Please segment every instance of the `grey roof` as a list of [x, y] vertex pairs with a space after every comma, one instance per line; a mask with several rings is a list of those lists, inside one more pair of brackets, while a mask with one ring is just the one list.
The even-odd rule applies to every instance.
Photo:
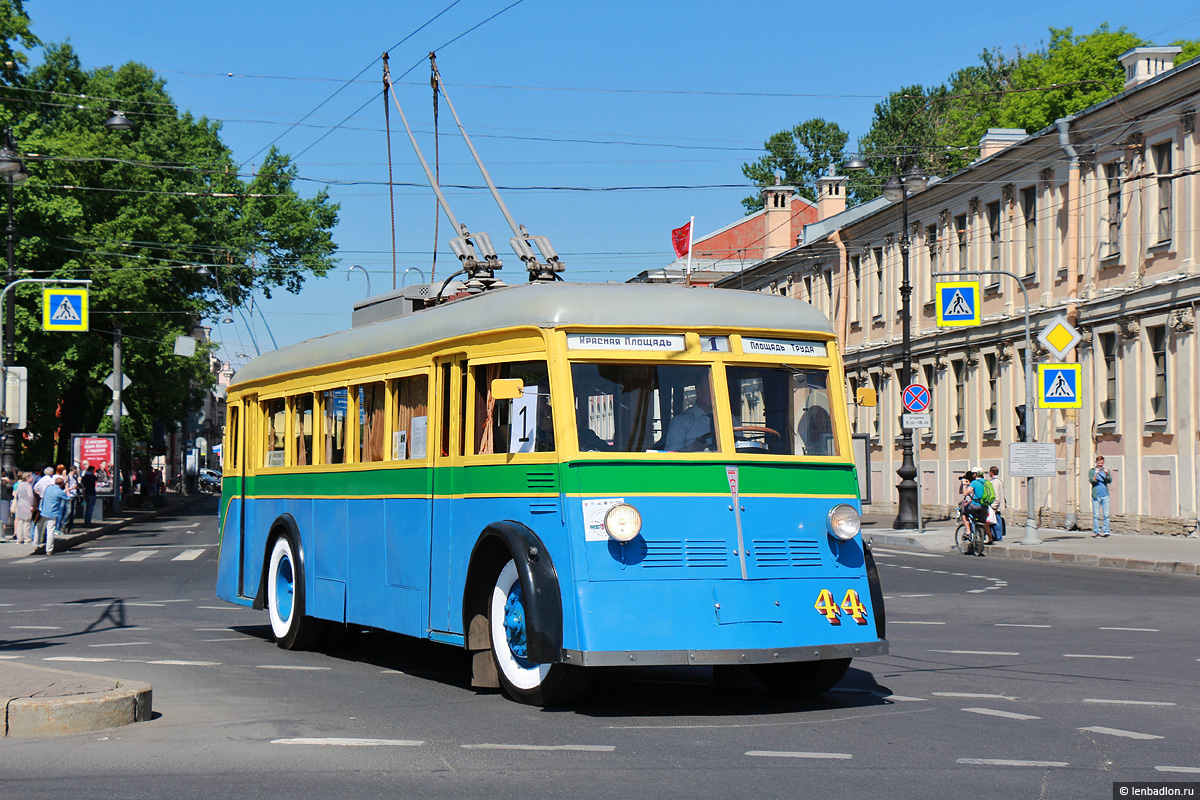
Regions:
[[563, 326], [634, 326], [694, 329], [703, 327], [756, 329], [770, 331], [810, 331], [833, 335], [833, 327], [826, 317], [809, 304], [781, 296], [742, 291], [650, 284], [588, 284], [558, 282], [527, 284], [499, 289], [408, 315], [322, 336], [264, 354], [247, 363], [233, 378], [230, 388], [250, 382], [300, 371], [325, 364], [350, 361], [482, 331], [525, 326], [545, 328]]

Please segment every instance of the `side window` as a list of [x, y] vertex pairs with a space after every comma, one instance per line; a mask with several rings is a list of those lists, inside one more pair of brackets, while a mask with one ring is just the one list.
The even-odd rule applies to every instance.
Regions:
[[347, 462], [345, 457], [347, 425], [346, 426], [348, 394], [345, 388], [323, 391], [322, 396], [324, 464], [339, 464]]
[[232, 404], [228, 408], [226, 434], [226, 440], [224, 444], [224, 456], [229, 469], [235, 472], [239, 467], [239, 406]]
[[358, 432], [358, 463], [376, 462], [384, 460], [385, 414], [385, 383], [381, 381], [357, 386]]
[[263, 466], [268, 467], [281, 467], [285, 465], [286, 405], [285, 398], [276, 398], [262, 402], [265, 420], [265, 441]]
[[295, 415], [293, 432], [295, 437], [294, 450], [294, 464], [298, 466], [306, 466], [313, 463], [312, 445], [313, 441], [314, 406], [314, 396], [310, 393], [297, 396], [294, 400]]
[[[475, 410], [474, 441], [476, 454], [546, 452], [554, 452], [555, 446], [547, 364], [542, 360], [510, 363], [481, 365], [474, 368]], [[492, 394], [492, 380], [518, 378], [524, 385], [522, 396], [512, 400], [495, 398]]]
[[427, 454], [428, 406], [429, 381], [427, 374], [402, 378], [396, 381], [396, 397], [395, 416], [393, 427], [392, 460], [425, 459]]

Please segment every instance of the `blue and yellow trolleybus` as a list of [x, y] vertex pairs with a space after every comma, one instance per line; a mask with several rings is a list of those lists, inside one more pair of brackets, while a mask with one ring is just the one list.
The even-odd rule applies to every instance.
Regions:
[[792, 694], [822, 693], [840, 681], [853, 657], [887, 653], [883, 600], [872, 558], [860, 535], [860, 512], [838, 343], [828, 320], [806, 303], [778, 296], [664, 285], [595, 285], [537, 282], [482, 293], [287, 347], [256, 358], [238, 373], [229, 389], [217, 593], [224, 600], [265, 610], [281, 648], [309, 647], [330, 623], [367, 626], [466, 648], [472, 655], [473, 686], [499, 687], [519, 701], [550, 705], [575, 697], [593, 666], [749, 664], [766, 687]]

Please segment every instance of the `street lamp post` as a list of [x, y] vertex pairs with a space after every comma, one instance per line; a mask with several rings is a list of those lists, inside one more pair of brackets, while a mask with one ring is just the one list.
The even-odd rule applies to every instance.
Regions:
[[[5, 232], [7, 247], [7, 270], [5, 280], [6, 287], [16, 279], [15, 262], [15, 248], [16, 234], [13, 211], [14, 202], [13, 187], [26, 179], [29, 174], [27, 168], [16, 152], [16, 145], [10, 128], [4, 128], [4, 146], [0, 151], [0, 176], [7, 185], [7, 221]], [[6, 298], [4, 337], [5, 345], [0, 356], [0, 365], [7, 369], [15, 360], [15, 293], [9, 292]], [[0, 466], [5, 472], [15, 469], [15, 449], [12, 435], [5, 419], [3, 434], [3, 444], [0, 448]]]

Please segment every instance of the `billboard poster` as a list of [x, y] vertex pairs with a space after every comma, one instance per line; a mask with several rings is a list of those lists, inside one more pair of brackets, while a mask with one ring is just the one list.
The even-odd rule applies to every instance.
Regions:
[[97, 496], [106, 497], [114, 496], [115, 492], [112, 467], [114, 459], [115, 436], [110, 434], [73, 434], [72, 439], [72, 461], [80, 466], [81, 474], [90, 466], [95, 468]]

